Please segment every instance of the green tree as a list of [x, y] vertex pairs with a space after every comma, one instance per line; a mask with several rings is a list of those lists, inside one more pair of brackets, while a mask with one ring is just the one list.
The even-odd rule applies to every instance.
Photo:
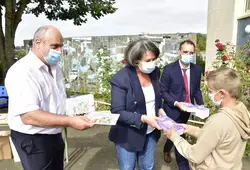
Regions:
[[23, 49], [19, 49], [21, 50], [15, 50], [15, 56], [18, 60], [19, 59], [25, 56], [26, 55], [26, 51]]
[[[115, 0], [0, 0], [0, 70], [0, 84], [4, 83], [3, 82], [3, 78], [8, 68], [13, 64], [13, 60], [15, 52], [14, 40], [17, 27], [21, 21], [22, 16], [24, 13], [29, 14], [33, 14], [37, 17], [43, 13], [50, 20], [73, 20], [74, 25], [80, 25], [87, 22], [87, 15], [89, 15], [96, 19], [98, 19], [107, 14], [115, 13], [116, 9], [113, 5], [115, 4]], [[3, 17], [5, 11], [5, 17]], [[5, 26], [2, 24], [5, 23]]]
[[200, 51], [205, 51], [206, 49], [206, 34], [197, 33], [197, 47], [199, 50]]
[[206, 34], [197, 33], [197, 48], [196, 52], [197, 50], [196, 55], [196, 64], [200, 65], [202, 69], [202, 73], [206, 72], [205, 71], [205, 62], [203, 58], [202, 54], [206, 49]]

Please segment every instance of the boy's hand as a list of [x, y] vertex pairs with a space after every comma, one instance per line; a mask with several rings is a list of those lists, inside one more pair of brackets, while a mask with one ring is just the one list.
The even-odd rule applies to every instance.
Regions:
[[172, 130], [168, 130], [164, 131], [164, 135], [169, 139], [171, 139], [171, 137], [173, 133], [177, 133], [175, 129], [174, 128], [173, 126], [171, 129]]

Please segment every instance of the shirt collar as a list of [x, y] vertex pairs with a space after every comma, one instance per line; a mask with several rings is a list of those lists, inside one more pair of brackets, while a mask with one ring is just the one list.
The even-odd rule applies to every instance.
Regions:
[[188, 67], [184, 68], [182, 65], [180, 60], [179, 59], [179, 63], [181, 70], [184, 69], [188, 69], [186, 70], [190, 69], [190, 65], [189, 63]]
[[36, 68], [41, 69], [39, 68], [43, 67], [47, 65], [41, 61], [31, 50], [29, 53], [29, 55], [32, 61], [32, 65]]

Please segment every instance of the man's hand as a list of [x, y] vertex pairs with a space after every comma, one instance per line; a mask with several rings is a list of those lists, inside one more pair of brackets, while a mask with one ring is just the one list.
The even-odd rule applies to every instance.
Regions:
[[161, 107], [158, 112], [158, 116], [161, 117], [162, 116], [166, 116], [166, 113], [165, 112]]
[[143, 115], [141, 117], [141, 121], [144, 123], [146, 123], [150, 126], [159, 130], [162, 130], [156, 121], [159, 120], [161, 120], [161, 118], [155, 116], [151, 116]]
[[174, 105], [180, 109], [180, 110], [185, 111], [187, 110], [186, 103], [184, 102], [176, 102], [176, 105]]
[[91, 120], [83, 116], [70, 116], [69, 126], [77, 130], [84, 130], [89, 128], [93, 126], [94, 124]]

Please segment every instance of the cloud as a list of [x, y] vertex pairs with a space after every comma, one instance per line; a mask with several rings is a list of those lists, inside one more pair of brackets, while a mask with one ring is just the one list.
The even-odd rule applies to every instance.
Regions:
[[64, 37], [79, 36], [89, 36], [112, 35], [119, 35], [136, 34], [144, 32], [151, 33], [164, 33], [187, 32], [201, 32], [205, 33], [207, 28], [207, 0], [116, 0], [116, 7], [119, 9], [113, 14], [107, 15], [98, 20], [91, 18], [89, 18], [87, 23], [80, 26], [74, 26], [72, 21], [50, 21], [46, 19], [44, 15], [40, 15], [38, 19], [32, 15], [23, 15], [22, 20], [17, 29], [15, 43], [17, 45], [22, 45], [24, 39], [31, 39], [34, 33], [39, 26], [50, 24], [54, 25], [60, 29]]

